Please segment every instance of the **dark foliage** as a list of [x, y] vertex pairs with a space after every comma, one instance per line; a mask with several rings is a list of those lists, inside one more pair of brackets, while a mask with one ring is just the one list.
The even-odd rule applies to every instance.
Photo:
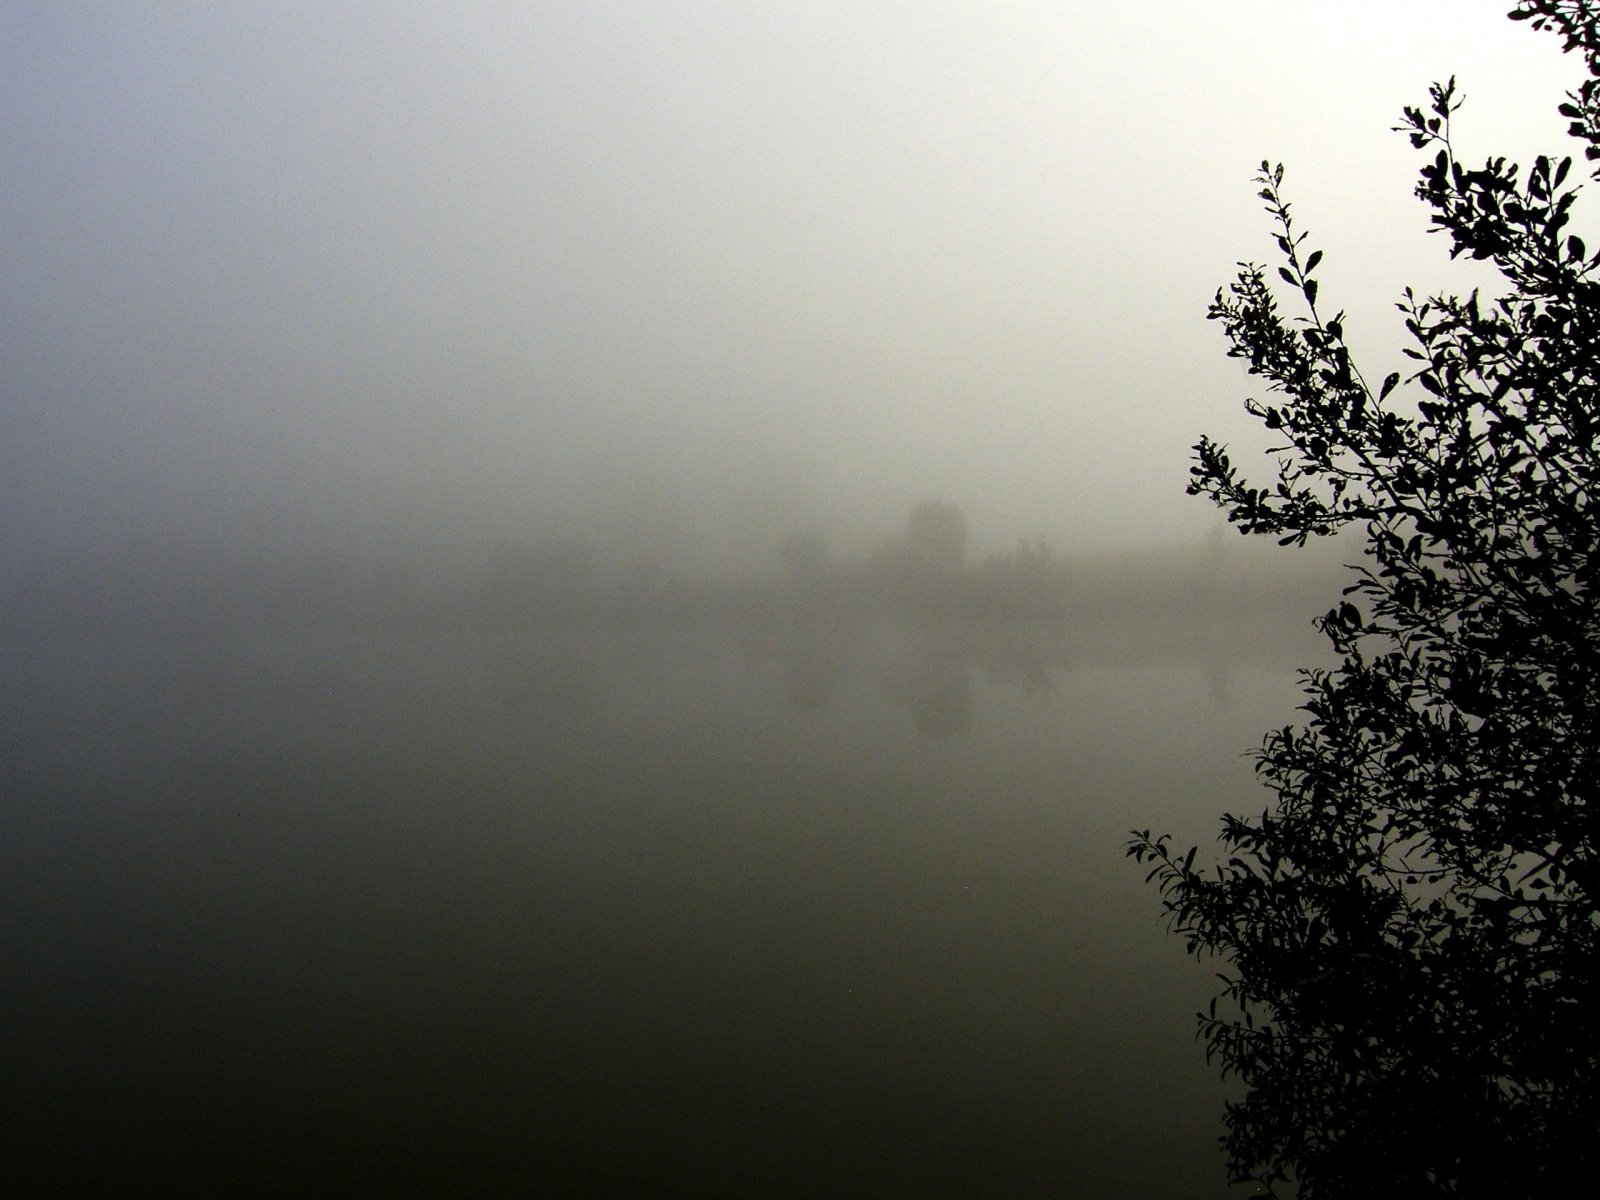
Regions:
[[[1284, 260], [1277, 272], [1306, 315], [1282, 317], [1264, 268], [1248, 264], [1208, 313], [1271, 398], [1246, 407], [1282, 438], [1275, 481], [1259, 487], [1242, 478], [1221, 444], [1201, 440], [1189, 492], [1212, 498], [1242, 530], [1297, 544], [1351, 527], [1365, 532], [1365, 554], [1342, 601], [1319, 620], [1341, 665], [1305, 674], [1304, 723], [1268, 733], [1256, 761], [1272, 802], [1259, 816], [1223, 818], [1221, 865], [1209, 868], [1147, 831], [1135, 835], [1128, 853], [1151, 867], [1173, 926], [1194, 954], [1218, 956], [1223, 988], [1200, 1023], [1209, 1054], [1246, 1089], [1225, 1113], [1231, 1174], [1311, 1197], [1568, 1195], [1600, 1165], [1600, 885], [1595, 804], [1600, 788], [1600, 617], [1596, 604], [1600, 406], [1600, 259], [1568, 228], [1576, 194], [1571, 159], [1538, 158], [1526, 173], [1499, 157], [1472, 168], [1456, 156], [1450, 125], [1460, 105], [1454, 81], [1433, 87], [1427, 107], [1405, 109], [1401, 129], [1427, 157], [1416, 191], [1453, 253], [1493, 264], [1505, 285], [1498, 295], [1404, 297], [1413, 367], [1370, 386], [1347, 352], [1342, 319], [1318, 304], [1317, 264], [1282, 195], [1283, 168], [1263, 164], [1260, 185]], [[1600, 0], [1528, 0], [1510, 15], [1559, 34], [1588, 64], [1588, 81], [1561, 106], [1589, 159], [1600, 159]]]

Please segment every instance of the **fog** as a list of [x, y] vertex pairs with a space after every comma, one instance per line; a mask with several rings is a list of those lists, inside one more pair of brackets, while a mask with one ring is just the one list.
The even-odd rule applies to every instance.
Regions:
[[1328, 253], [1323, 292], [1350, 303], [1355, 343], [1389, 354], [1397, 339], [1387, 298], [1440, 278], [1443, 254], [1409, 201], [1414, 155], [1388, 128], [1434, 77], [1459, 73], [1469, 97], [1462, 142], [1505, 151], [1555, 145], [1561, 64], [1550, 46], [1505, 21], [1497, 3], [1393, 5], [947, 4], [239, 5], [6, 4], [0, 57], [5, 400], [0, 505], [9, 564], [149, 534], [354, 554], [373, 547], [435, 556], [523, 531], [631, 544], [668, 538], [707, 564], [761, 556], [786, 533], [816, 527], [859, 548], [922, 499], [961, 505], [985, 551], [1041, 534], [1064, 548], [1166, 543], [1203, 536], [1211, 516], [1182, 497], [1188, 447], [1201, 429], [1244, 440], [1240, 377], [1201, 314], [1237, 261], [1272, 251], [1249, 177], [1263, 156], [1287, 160], [1298, 212]]
[[108, 574], [97, 589], [6, 597], [13, 637], [4, 644], [6, 804], [0, 816], [0, 1043], [7, 1065], [0, 1177], [8, 1192], [30, 1194], [711, 1196], [1222, 1196], [1218, 1083], [1191, 1040], [1210, 974], [1185, 962], [1122, 845], [1135, 821], [1204, 840], [1222, 809], [1257, 803], [1242, 749], [1291, 709], [1294, 666], [1322, 658], [1308, 619], [1337, 581], [1329, 559], [1283, 574], [1221, 542], [1201, 553], [1065, 559], [1034, 543], [972, 564], [939, 555], [954, 509], [932, 505], [863, 559], [821, 557], [815, 540], [790, 543], [777, 579], [716, 585], [662, 571], [611, 578], [574, 542], [503, 550], [490, 570], [458, 589], [250, 559], [168, 556]]
[[1203, 312], [1239, 262], [1275, 252], [1251, 177], [1263, 157], [1286, 161], [1294, 211], [1327, 255], [1319, 275], [1371, 377], [1404, 367], [1395, 297], [1455, 280], [1411, 195], [1415, 154], [1389, 127], [1435, 78], [1461, 78], [1463, 156], [1555, 148], [1571, 67], [1492, 4], [1019, 3], [0, 4], [0, 702], [0, 921], [7, 1086], [0, 1184], [21, 1194], [120, 1194], [135, 1184], [190, 1194], [937, 1195], [1220, 1196], [1219, 1085], [1190, 1039], [1210, 984], [1159, 927], [1159, 904], [1121, 853], [1130, 826], [1208, 840], [1222, 811], [1264, 804], [1242, 751], [1293, 716], [1297, 669], [1324, 661], [1312, 619], [1334, 603], [1357, 546], [1257, 547], [1184, 492], [1191, 443], [1206, 432], [1250, 455], [1270, 445], [1239, 410], [1251, 387]]

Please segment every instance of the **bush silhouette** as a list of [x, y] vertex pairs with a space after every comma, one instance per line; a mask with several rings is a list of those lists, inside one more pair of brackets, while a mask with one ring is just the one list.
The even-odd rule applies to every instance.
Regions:
[[[1259, 183], [1283, 259], [1275, 274], [1246, 264], [1208, 313], [1267, 394], [1246, 407], [1282, 440], [1275, 479], [1253, 485], [1210, 438], [1198, 443], [1189, 492], [1214, 500], [1243, 531], [1294, 544], [1349, 528], [1363, 531], [1365, 550], [1342, 600], [1319, 620], [1340, 665], [1304, 674], [1303, 723], [1268, 733], [1256, 757], [1271, 805], [1258, 815], [1223, 818], [1221, 864], [1209, 867], [1146, 830], [1135, 834], [1128, 853], [1150, 867], [1172, 924], [1192, 953], [1220, 958], [1222, 989], [1200, 1021], [1208, 1053], [1247, 1088], [1224, 1116], [1230, 1174], [1309, 1197], [1389, 1195], [1520, 1196], [1573, 1194], [1594, 1172], [1600, 1139], [1600, 916], [1596, 851], [1600, 629], [1595, 602], [1600, 361], [1600, 261], [1568, 227], [1576, 192], [1571, 159], [1538, 158], [1526, 173], [1499, 157], [1471, 167], [1457, 152], [1450, 126], [1460, 104], [1453, 81], [1432, 86], [1429, 105], [1404, 110], [1401, 129], [1426, 156], [1416, 193], [1457, 256], [1491, 263], [1504, 283], [1499, 295], [1403, 297], [1412, 366], [1371, 386], [1347, 352], [1342, 317], [1318, 301], [1317, 264], [1282, 195], [1283, 168], [1263, 163]], [[1588, 64], [1587, 82], [1560, 107], [1588, 160], [1600, 159], [1600, 4], [1592, 0], [1527, 0], [1510, 15], [1556, 33]], [[1291, 320], [1278, 311], [1274, 279], [1287, 287], [1303, 314]]]

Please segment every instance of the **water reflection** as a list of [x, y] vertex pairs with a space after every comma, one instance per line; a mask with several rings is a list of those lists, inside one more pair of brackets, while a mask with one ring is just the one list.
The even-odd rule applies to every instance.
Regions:
[[860, 668], [864, 654], [862, 632], [855, 624], [835, 623], [798, 623], [780, 632], [776, 640], [782, 665], [784, 699], [792, 709], [802, 712], [819, 712], [832, 706]]
[[937, 647], [925, 647], [906, 661], [894, 664], [886, 675], [885, 690], [893, 702], [908, 709], [917, 731], [924, 738], [937, 741], [949, 739], [965, 732], [971, 726], [973, 715], [973, 698], [967, 671], [963, 664], [952, 656], [939, 653]]
[[1052, 663], [1047, 650], [1048, 643], [1028, 637], [1029, 626], [1003, 634], [986, 642], [982, 648], [980, 661], [989, 685], [1001, 689], [1012, 689], [1024, 696], [1042, 703], [1049, 703], [1056, 695], [1055, 671], [1067, 668], [1069, 660], [1062, 656]]
[[[965, 735], [986, 704], [1005, 697], [1033, 707], [1052, 704], [1072, 671], [1149, 656], [1149, 643], [1142, 639], [1108, 638], [1095, 625], [1059, 620], [1004, 621], [890, 620], [843, 616], [825, 619], [781, 615], [708, 633], [700, 623], [638, 627], [579, 623], [535, 627], [501, 638], [503, 648], [489, 672], [493, 690], [505, 710], [545, 719], [598, 720], [632, 703], [608, 694], [612, 688], [628, 689], [664, 670], [677, 676], [680, 686], [731, 652], [747, 663], [775, 663], [778, 695], [788, 710], [824, 715], [851, 698], [865, 698], [901, 715], [923, 738], [943, 741]], [[1209, 683], [1210, 702], [1226, 707], [1232, 691], [1230, 662], [1215, 649], [1200, 643], [1190, 655]], [[1184, 660], [1168, 646], [1171, 663]]]
[[972, 723], [974, 704], [967, 668], [961, 659], [963, 643], [942, 636], [938, 626], [890, 630], [869, 628], [853, 621], [822, 624], [798, 624], [781, 632], [775, 639], [782, 663], [784, 701], [796, 712], [819, 712], [833, 707], [847, 690], [856, 685], [894, 708], [907, 712], [919, 734], [940, 741], [959, 735]]
[[1070, 633], [1062, 623], [964, 623], [936, 622], [874, 623], [837, 621], [825, 623], [795, 623], [775, 638], [783, 669], [785, 702], [801, 712], [827, 710], [851, 687], [859, 687], [906, 714], [921, 737], [942, 741], [962, 735], [971, 725], [981, 701], [971, 682], [973, 671], [981, 673], [988, 691], [1013, 693], [1032, 703], [1047, 704], [1057, 695], [1056, 675], [1070, 666]]
[[9, 767], [0, 827], [0, 948], [9, 967], [2, 1049], [15, 1090], [0, 1181], [11, 1194], [103, 1194], [146, 1186], [174, 1194], [458, 1194], [804, 1196], [1115, 1194], [1134, 1198], [1217, 1196], [1216, 1080], [1188, 1049], [1189, 1018], [1209, 984], [1186, 977], [1120, 847], [1133, 808], [1198, 840], [1249, 774], [1236, 754], [1277, 709], [1239, 683], [1234, 712], [1210, 704], [1205, 670], [1166, 666], [1148, 679], [1088, 622], [801, 620], [581, 622], [520, 628], [41, 640], [7, 645], [4, 677], [21, 702], [0, 737]]
[[603, 699], [602, 675], [597, 656], [588, 648], [577, 645], [534, 645], [514, 656], [496, 672], [496, 680], [502, 701], [508, 708], [548, 717], [583, 718], [595, 715]]

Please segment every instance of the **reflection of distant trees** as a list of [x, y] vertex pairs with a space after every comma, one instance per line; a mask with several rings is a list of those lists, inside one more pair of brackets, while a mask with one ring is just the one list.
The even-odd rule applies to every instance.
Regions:
[[[978, 657], [989, 684], [999, 688], [1014, 688], [1022, 694], [1042, 701], [1051, 699], [1056, 691], [1046, 647], [1039, 641], [1028, 639], [1022, 632], [1012, 632], [1002, 638], [986, 642], [980, 649]], [[1064, 665], [1058, 660], [1056, 666]]]
[[833, 703], [860, 659], [855, 638], [839, 638], [839, 618], [888, 617], [908, 622], [917, 646], [909, 656], [885, 662], [865, 658], [893, 703], [905, 706], [923, 737], [942, 739], [960, 735], [974, 719], [969, 667], [980, 668], [989, 684], [1044, 701], [1054, 694], [1052, 671], [1065, 663], [1060, 619], [1072, 615], [1069, 571], [1042, 538], [1019, 542], [1013, 552], [992, 555], [976, 566], [967, 564], [967, 522], [959, 507], [930, 501], [912, 508], [900, 532], [881, 541], [864, 560], [843, 563], [832, 558], [826, 540], [814, 533], [794, 533], [778, 548], [782, 571], [779, 612], [795, 624], [785, 636], [782, 653], [786, 702], [799, 709], [824, 709]]
[[834, 625], [796, 627], [785, 632], [780, 651], [783, 668], [785, 701], [793, 708], [804, 711], [821, 711], [832, 705], [854, 672], [861, 654], [859, 635], [854, 628]]
[[962, 734], [971, 724], [973, 711], [969, 681], [965, 671], [955, 667], [928, 675], [912, 699], [911, 712], [918, 732], [926, 739], [943, 740]]
[[929, 740], [946, 740], [962, 733], [972, 724], [973, 702], [968, 674], [961, 662], [924, 650], [911, 660], [893, 669], [889, 683], [889, 696], [908, 707], [918, 733]]
[[1038, 703], [1048, 702], [1055, 694], [1054, 674], [1071, 661], [1066, 635], [1058, 622], [977, 622], [961, 620], [880, 623], [847, 619], [835, 621], [801, 620], [782, 627], [776, 645], [783, 672], [784, 700], [791, 708], [813, 712], [830, 708], [855, 681], [863, 681], [893, 706], [909, 713], [919, 732], [930, 739], [950, 738], [963, 732], [974, 719], [976, 699], [971, 674], [977, 670], [990, 688], [1012, 691]]

